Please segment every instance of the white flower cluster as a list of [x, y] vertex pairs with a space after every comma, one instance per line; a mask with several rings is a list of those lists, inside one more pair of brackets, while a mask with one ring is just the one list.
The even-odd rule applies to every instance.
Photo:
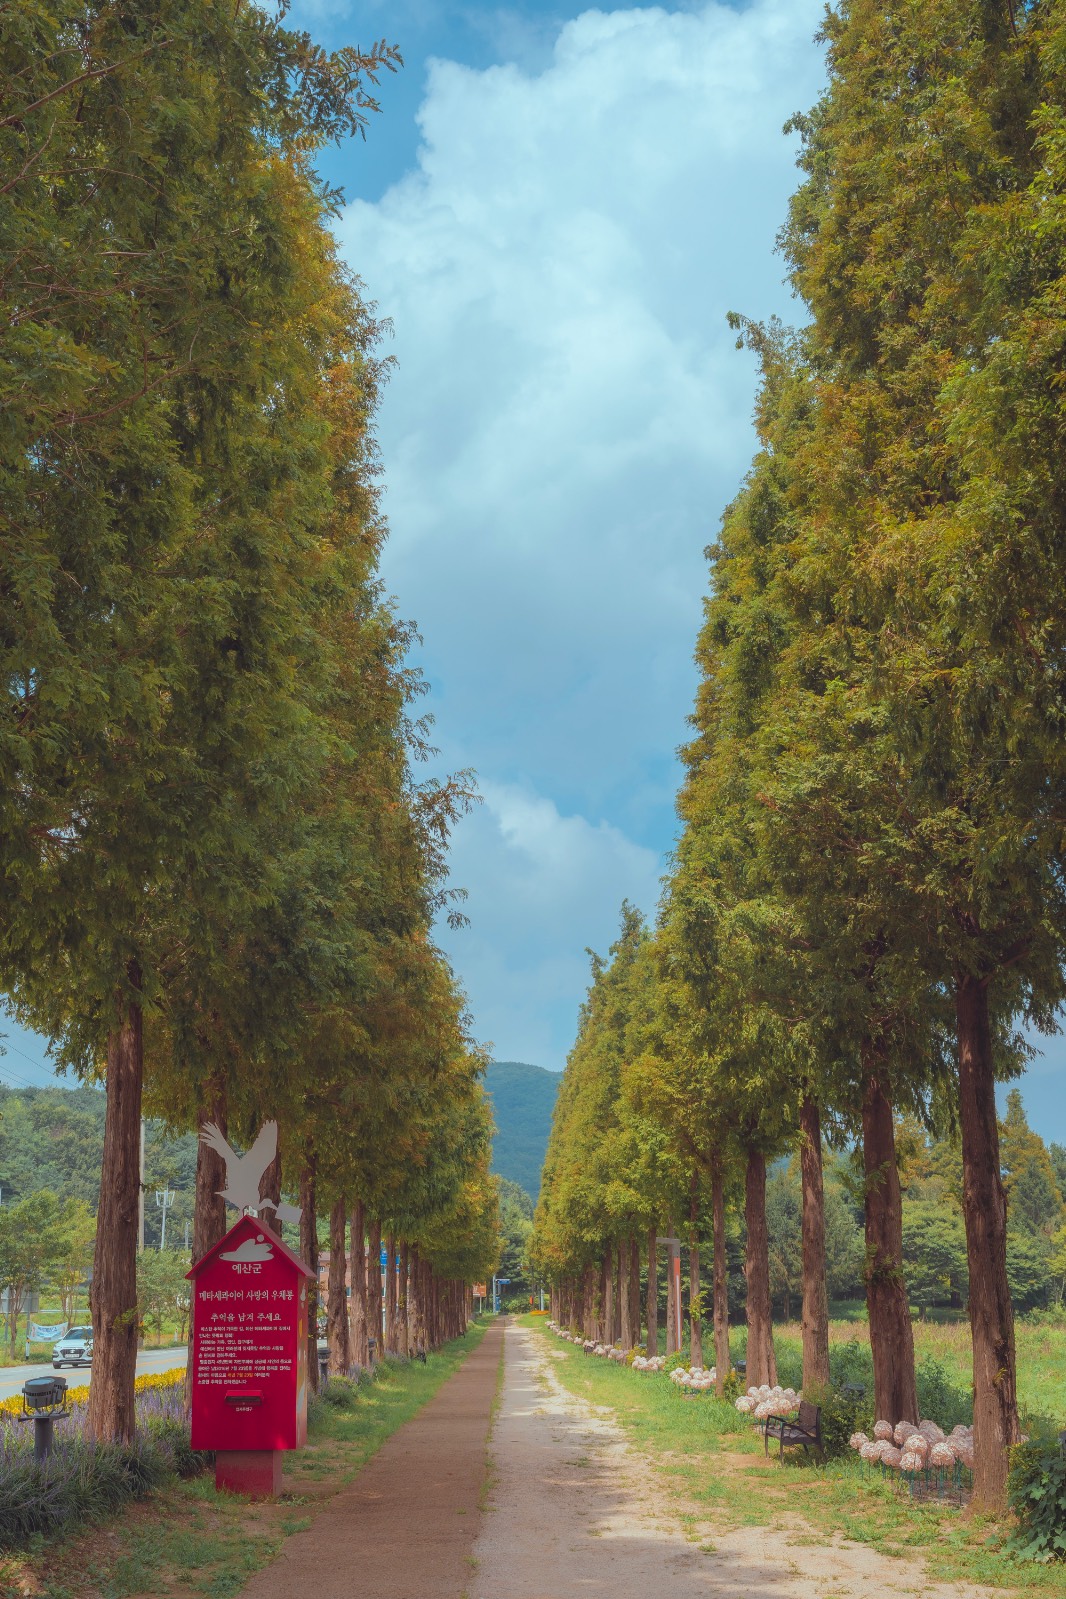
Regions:
[[585, 1353], [607, 1358], [619, 1363], [624, 1363], [628, 1354], [625, 1350], [615, 1345], [605, 1344], [589, 1339], [583, 1339], [580, 1334], [574, 1334], [550, 1320], [547, 1326], [560, 1337], [583, 1349]]
[[678, 1367], [671, 1371], [669, 1379], [679, 1387], [694, 1392], [706, 1391], [715, 1386], [717, 1378], [716, 1368], [707, 1369], [696, 1366], [690, 1369]]
[[905, 1420], [894, 1425], [885, 1420], [875, 1422], [873, 1439], [861, 1432], [854, 1433], [848, 1442], [867, 1464], [878, 1464], [907, 1473], [953, 1470], [957, 1463], [973, 1471], [973, 1428], [959, 1425], [948, 1435], [933, 1421], [923, 1420], [916, 1424]]
[[752, 1387], [735, 1401], [735, 1408], [743, 1413], [752, 1415], [755, 1420], [761, 1421], [772, 1415], [788, 1415], [797, 1409], [801, 1397], [800, 1393], [790, 1387], [764, 1385]]

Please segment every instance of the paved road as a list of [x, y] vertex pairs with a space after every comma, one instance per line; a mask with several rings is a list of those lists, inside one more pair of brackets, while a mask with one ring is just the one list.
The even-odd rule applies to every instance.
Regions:
[[[138, 1375], [161, 1372], [186, 1365], [187, 1347], [181, 1347], [142, 1350], [138, 1355], [137, 1368]], [[28, 1378], [53, 1375], [53, 1369], [50, 1363], [0, 1368], [0, 1399], [19, 1393]], [[91, 1379], [91, 1368], [72, 1368], [64, 1366], [57, 1375], [63, 1376], [71, 1387], [88, 1384]]]
[[[497, 1321], [430, 1402], [384, 1443], [352, 1483], [334, 1496], [307, 1529], [288, 1537], [278, 1558], [254, 1575], [239, 1599], [292, 1599], [292, 1595], [313, 1594], [318, 1599], [463, 1599], [473, 1591], [470, 1552], [479, 1519], [479, 1505], [486, 1477], [486, 1448], [503, 1340], [503, 1327]], [[558, 1599], [573, 1591], [562, 1589]]]

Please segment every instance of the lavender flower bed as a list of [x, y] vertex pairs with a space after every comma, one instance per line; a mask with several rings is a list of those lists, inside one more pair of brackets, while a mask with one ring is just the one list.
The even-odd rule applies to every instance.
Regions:
[[191, 1475], [203, 1468], [209, 1457], [191, 1451], [180, 1382], [163, 1387], [150, 1388], [135, 1397], [136, 1439], [128, 1446], [93, 1442], [85, 1437], [86, 1403], [74, 1405], [70, 1417], [56, 1422], [54, 1451], [46, 1462], [38, 1463], [33, 1458], [33, 1427], [5, 1414], [0, 1430], [0, 1549], [20, 1546], [36, 1533], [52, 1535], [83, 1523], [96, 1521], [178, 1476]]

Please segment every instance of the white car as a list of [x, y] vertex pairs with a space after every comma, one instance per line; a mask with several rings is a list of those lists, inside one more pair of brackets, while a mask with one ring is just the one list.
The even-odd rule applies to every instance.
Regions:
[[53, 1368], [57, 1370], [64, 1365], [75, 1367], [81, 1365], [92, 1366], [93, 1334], [92, 1326], [73, 1328], [54, 1346], [52, 1360]]

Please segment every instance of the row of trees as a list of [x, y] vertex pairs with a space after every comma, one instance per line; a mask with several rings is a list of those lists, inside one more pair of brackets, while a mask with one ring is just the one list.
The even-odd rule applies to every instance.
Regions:
[[[409, 637], [376, 578], [384, 527], [378, 508], [373, 416], [384, 372], [374, 312], [336, 256], [329, 224], [336, 200], [312, 164], [324, 142], [364, 129], [378, 75], [398, 63], [392, 46], [327, 53], [264, 8], [215, 0], [162, 0], [150, 6], [60, 0], [5, 12], [0, 60], [0, 268], [7, 319], [0, 372], [1, 679], [6, 700], [0, 739], [0, 982], [19, 1018], [49, 1035], [66, 1064], [106, 1080], [107, 1105], [92, 1284], [94, 1367], [88, 1426], [101, 1438], [132, 1435], [140, 1117], [146, 1111], [178, 1130], [215, 1122], [240, 1146], [269, 1115], [283, 1128], [270, 1194], [299, 1193], [303, 1252], [314, 1261], [318, 1209], [347, 1216], [356, 1198], [450, 1283], [491, 1270], [496, 1228], [482, 1068], [452, 976], [431, 938], [431, 919], [445, 907], [444, 856], [449, 826], [470, 799], [466, 780], [415, 783], [411, 762], [427, 753]], [[192, 1252], [204, 1252], [226, 1228], [219, 1157], [199, 1150]]]
[[[1066, 768], [1063, 711], [1066, 622], [1062, 392], [1066, 9], [1056, 0], [935, 0], [923, 7], [845, 0], [826, 15], [829, 85], [811, 115], [796, 118], [804, 177], [781, 238], [793, 281], [812, 318], [802, 333], [736, 322], [763, 369], [757, 416], [761, 450], [710, 554], [712, 586], [697, 652], [701, 681], [680, 806], [683, 828], [652, 956], [640, 957], [638, 934], [624, 936], [625, 959], [653, 971], [625, 1059], [646, 1082], [630, 1098], [669, 1132], [668, 1151], [719, 1192], [731, 1147], [745, 1163], [750, 1239], [759, 1239], [764, 1159], [798, 1136], [803, 1181], [804, 1329], [806, 1380], [826, 1379], [821, 1150], [825, 1130], [855, 1133], [863, 1154], [867, 1287], [879, 1414], [914, 1415], [913, 1345], [903, 1267], [894, 1113], [904, 1110], [959, 1131], [974, 1366], [975, 1498], [983, 1506], [1003, 1503], [1008, 1446], [1018, 1439], [1013, 1316], [1007, 1270], [1008, 1214], [1000, 1158], [994, 1083], [1023, 1062], [1018, 1020], [1049, 1029], [1064, 992]], [[749, 1319], [761, 1324], [762, 1268], [750, 1258]]]

